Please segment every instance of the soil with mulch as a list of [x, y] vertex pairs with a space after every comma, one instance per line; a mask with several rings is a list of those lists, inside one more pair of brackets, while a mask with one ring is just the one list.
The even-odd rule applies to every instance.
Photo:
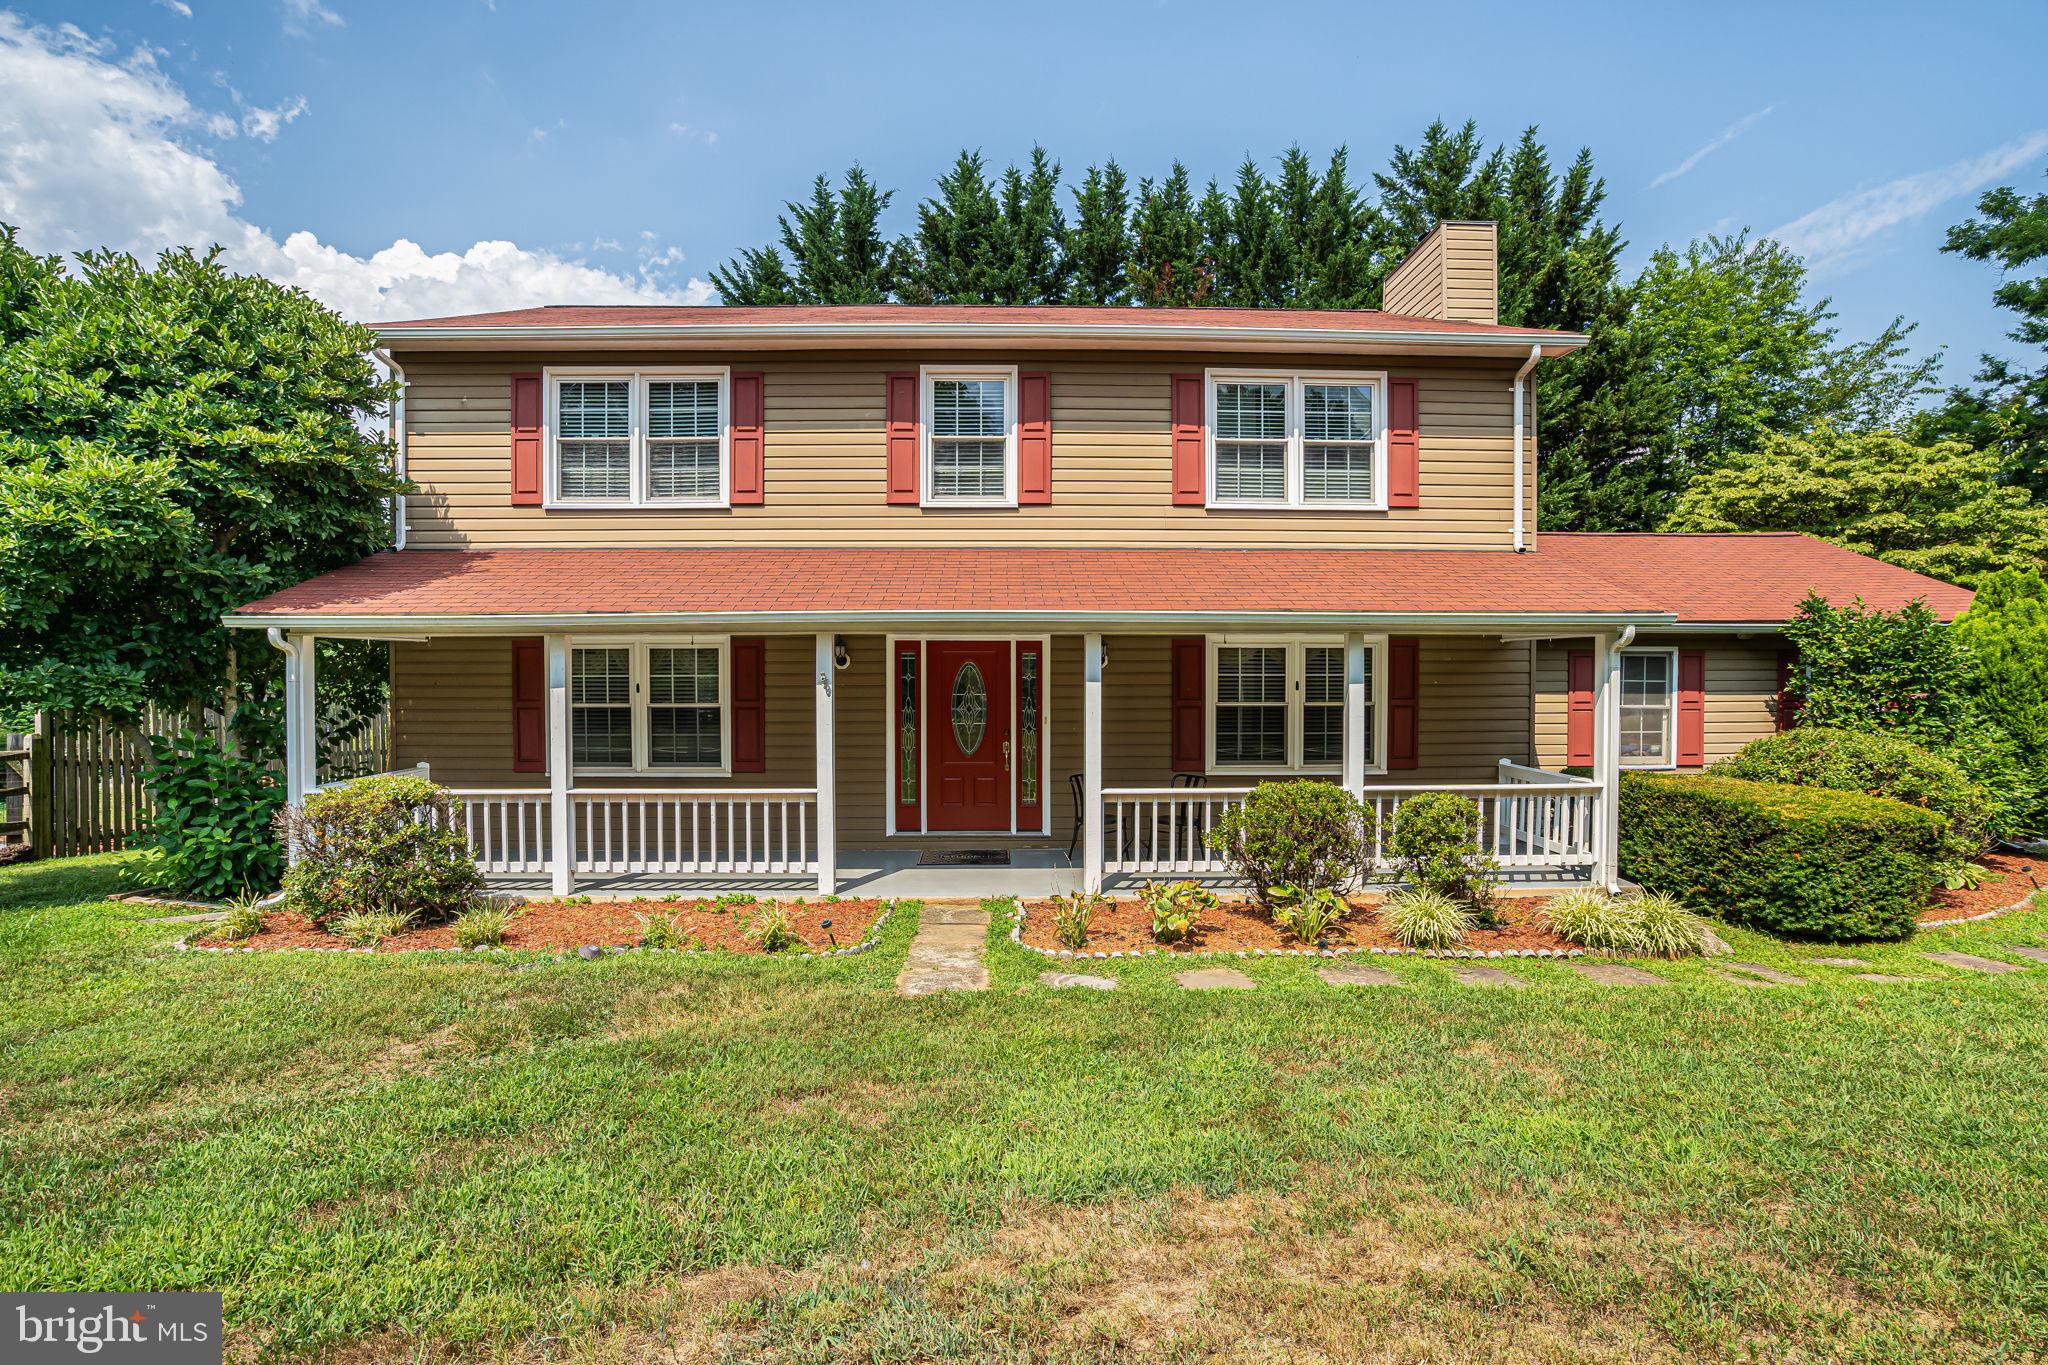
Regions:
[[[1174, 944], [1159, 944], [1152, 938], [1150, 913], [1139, 899], [1111, 900], [1091, 917], [1083, 952], [1105, 952], [1157, 949], [1172, 953], [1302, 948], [1300, 941], [1274, 923], [1269, 915], [1247, 900], [1228, 900], [1204, 914], [1189, 937]], [[1578, 946], [1548, 930], [1539, 913], [1545, 898], [1517, 897], [1498, 901], [1499, 928], [1469, 931], [1459, 947], [1467, 950], [1562, 949]], [[1377, 897], [1349, 897], [1354, 911], [1330, 930], [1323, 943], [1330, 948], [1402, 947], [1372, 913]], [[1056, 951], [1066, 947], [1055, 939], [1052, 903], [1039, 900], [1026, 903], [1022, 942], [1034, 948]]]
[[1917, 923], [1923, 927], [1955, 922], [2006, 909], [2030, 897], [2048, 881], [2048, 859], [2005, 853], [1991, 853], [1975, 859], [1975, 863], [1990, 875], [1977, 887], [1957, 890], [1937, 889], [1929, 908], [1918, 917]]
[[[506, 928], [500, 947], [516, 951], [571, 951], [586, 945], [613, 947], [638, 945], [647, 916], [666, 913], [672, 922], [680, 945], [743, 953], [763, 951], [746, 931], [757, 905], [721, 906], [710, 900], [616, 900], [539, 900], [519, 906]], [[887, 906], [879, 899], [845, 899], [834, 902], [793, 900], [783, 902], [791, 929], [809, 948], [824, 952], [861, 943]], [[343, 940], [324, 931], [294, 911], [282, 910], [267, 915], [262, 932], [246, 940], [232, 941], [214, 936], [198, 940], [198, 946], [264, 949], [345, 947]], [[456, 948], [453, 925], [439, 924], [412, 928], [377, 945], [377, 952]]]

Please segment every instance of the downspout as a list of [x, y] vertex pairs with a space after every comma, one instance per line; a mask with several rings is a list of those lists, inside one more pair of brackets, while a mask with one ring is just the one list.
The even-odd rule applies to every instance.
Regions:
[[[390, 371], [399, 387], [390, 407], [388, 425], [394, 451], [394, 472], [399, 479], [406, 479], [408, 472], [408, 454], [405, 415], [406, 380], [404, 370], [387, 349], [377, 349], [372, 352]], [[406, 549], [407, 523], [405, 496], [402, 491], [394, 495], [394, 549]]]
[[1513, 479], [1513, 548], [1518, 553], [1525, 551], [1525, 453], [1524, 419], [1525, 405], [1524, 388], [1525, 382], [1542, 357], [1541, 344], [1533, 345], [1527, 359], [1516, 373], [1513, 382], [1513, 420], [1514, 434]]

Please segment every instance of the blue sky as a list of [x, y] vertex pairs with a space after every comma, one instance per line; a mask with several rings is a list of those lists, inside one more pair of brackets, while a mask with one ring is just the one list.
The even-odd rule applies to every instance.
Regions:
[[212, 235], [240, 265], [293, 279], [361, 318], [543, 301], [699, 298], [702, 276], [740, 247], [769, 240], [780, 203], [857, 160], [897, 193], [897, 228], [962, 144], [1001, 164], [1042, 142], [1072, 173], [1113, 154], [1135, 175], [1161, 172], [1178, 155], [1203, 179], [1299, 142], [1317, 158], [1344, 142], [1361, 178], [1438, 115], [1506, 140], [1532, 121], [1559, 154], [1591, 146], [1636, 265], [1655, 245], [1739, 227], [1778, 232], [1809, 255], [1850, 336], [1865, 336], [1898, 311], [1922, 322], [1919, 342], [1950, 347], [1949, 378], [1960, 378], [2009, 325], [1989, 303], [1995, 272], [1937, 254], [1942, 234], [1990, 183], [2048, 190], [2048, 96], [2037, 70], [2048, 41], [2048, 5], [1809, 5], [1441, 6], [1140, 4], [779, 6], [578, 4], [434, 0], [400, 6], [349, 0], [150, 0], [0, 5], [0, 213], [46, 250], [104, 241], [142, 250]]

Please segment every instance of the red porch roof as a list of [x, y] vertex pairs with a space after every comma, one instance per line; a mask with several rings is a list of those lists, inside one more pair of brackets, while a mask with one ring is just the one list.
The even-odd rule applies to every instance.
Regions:
[[1684, 624], [1774, 623], [1789, 617], [1810, 588], [1842, 603], [1855, 596], [1891, 608], [1921, 596], [1945, 620], [1967, 607], [1969, 592], [1800, 535], [1551, 535], [1531, 554], [1481, 551], [982, 548], [665, 548], [386, 552], [251, 603], [232, 617], [236, 624], [318, 623], [323, 618], [389, 622], [455, 617], [795, 614], [1098, 617], [1235, 615], [1471, 616], [1497, 618], [1663, 617]]

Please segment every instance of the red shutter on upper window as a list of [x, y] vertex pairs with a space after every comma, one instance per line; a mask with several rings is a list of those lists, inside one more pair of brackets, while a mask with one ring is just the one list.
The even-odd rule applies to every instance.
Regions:
[[1567, 655], [1567, 676], [1566, 766], [1589, 767], [1594, 764], [1595, 706], [1594, 652], [1574, 650]]
[[1172, 770], [1176, 772], [1203, 772], [1206, 766], [1206, 642], [1203, 637], [1175, 638], [1171, 643], [1171, 694], [1172, 708], [1170, 749]]
[[1388, 698], [1388, 769], [1409, 770], [1419, 768], [1419, 639], [1410, 637], [1389, 639]]
[[540, 639], [515, 639], [511, 641], [513, 686], [513, 772], [544, 772], [546, 768], [546, 690], [544, 641]]
[[1389, 384], [1387, 446], [1388, 506], [1401, 508], [1419, 507], [1419, 402], [1417, 381], [1412, 379], [1393, 379]]
[[739, 773], [758, 773], [766, 770], [765, 735], [765, 640], [758, 638], [735, 638], [730, 643], [732, 681], [732, 771]]
[[762, 374], [756, 372], [735, 373], [730, 376], [730, 501], [732, 505], [761, 505], [764, 501], [764, 395]]
[[1176, 374], [1171, 377], [1172, 502], [1176, 505], [1202, 505], [1206, 502], [1205, 481], [1205, 382], [1202, 374]]
[[1052, 433], [1049, 373], [1021, 373], [1019, 377], [1018, 413], [1018, 498], [1020, 505], [1046, 505], [1051, 503], [1052, 455]]
[[897, 505], [917, 505], [920, 501], [919, 375], [914, 372], [895, 372], [885, 376], [885, 426], [887, 503]]
[[542, 450], [544, 415], [542, 374], [537, 373], [516, 373], [510, 376], [510, 505], [540, 505], [543, 500], [542, 477]]
[[1776, 729], [1781, 732], [1792, 729], [1797, 723], [1802, 706], [1802, 699], [1792, 694], [1790, 685], [1797, 666], [1797, 650], [1785, 649], [1777, 653]]
[[1705, 762], [1704, 716], [1705, 696], [1705, 651], [1679, 651], [1678, 660], [1676, 727], [1676, 762], [1679, 767], [1702, 767]]

